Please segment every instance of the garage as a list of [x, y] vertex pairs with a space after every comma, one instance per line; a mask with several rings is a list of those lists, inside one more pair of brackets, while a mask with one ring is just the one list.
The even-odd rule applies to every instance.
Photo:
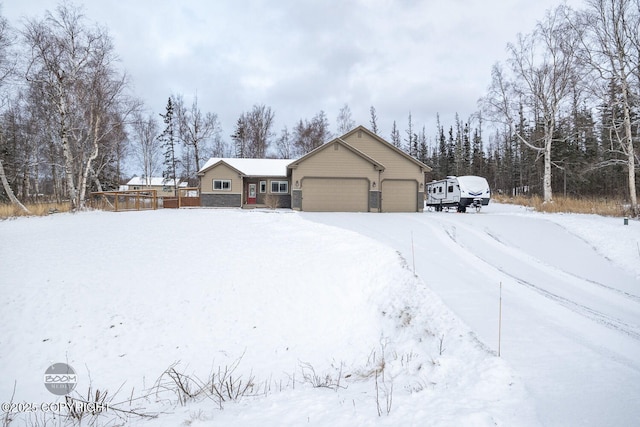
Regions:
[[302, 211], [331, 212], [367, 212], [369, 203], [369, 183], [368, 179], [362, 178], [305, 178], [302, 183]]
[[382, 212], [414, 212], [418, 211], [417, 201], [418, 195], [417, 186], [417, 182], [413, 180], [384, 180], [382, 183]]

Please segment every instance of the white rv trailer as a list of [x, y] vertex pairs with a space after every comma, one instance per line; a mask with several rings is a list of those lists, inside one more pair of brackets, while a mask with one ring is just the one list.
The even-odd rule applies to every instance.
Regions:
[[458, 212], [466, 212], [467, 207], [472, 206], [478, 211], [484, 206], [489, 205], [490, 195], [490, 189], [486, 178], [475, 176], [450, 176], [445, 179], [431, 182], [426, 185], [426, 207], [432, 207], [437, 211], [442, 211], [443, 208], [456, 207]]

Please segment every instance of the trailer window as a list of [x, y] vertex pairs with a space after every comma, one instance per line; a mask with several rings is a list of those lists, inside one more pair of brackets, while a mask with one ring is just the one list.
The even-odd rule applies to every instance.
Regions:
[[443, 191], [442, 192], [443, 188], [444, 187], [439, 187], [439, 193], [442, 193]]
[[453, 185], [450, 185], [448, 188], [448, 192], [453, 192]]

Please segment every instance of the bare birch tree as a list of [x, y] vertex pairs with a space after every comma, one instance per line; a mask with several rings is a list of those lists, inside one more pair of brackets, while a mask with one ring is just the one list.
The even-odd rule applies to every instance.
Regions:
[[[13, 44], [13, 39], [8, 22], [4, 17], [0, 16], [0, 88], [3, 88], [4, 84], [14, 72], [15, 59], [11, 54], [10, 50]], [[3, 165], [3, 159], [5, 152], [5, 138], [0, 128], [0, 181], [5, 192], [10, 201], [17, 206], [24, 212], [29, 213], [29, 211], [16, 197], [7, 179]]]
[[548, 203], [552, 201], [551, 171], [552, 165], [552, 147], [557, 126], [558, 117], [566, 103], [570, 99], [578, 67], [578, 62], [574, 54], [578, 46], [578, 36], [571, 25], [564, 18], [569, 13], [565, 5], [548, 12], [543, 21], [539, 22], [534, 32], [529, 35], [519, 35], [516, 44], [509, 44], [510, 62], [514, 77], [515, 89], [523, 107], [542, 131], [542, 136], [539, 140], [530, 141], [518, 131], [517, 136], [525, 145], [542, 155], [544, 161], [543, 190], [543, 200]]
[[292, 136], [286, 125], [284, 126], [280, 133], [280, 137], [276, 140], [277, 154], [278, 158], [284, 159], [288, 159], [292, 157], [293, 149], [293, 145]]
[[100, 153], [122, 127], [123, 118], [130, 113], [133, 105], [125, 101], [126, 79], [116, 70], [114, 50], [111, 40], [106, 31], [96, 26], [92, 27], [87, 25], [80, 9], [68, 4], [61, 4], [54, 13], [47, 12], [43, 20], [28, 20], [22, 35], [30, 49], [26, 77], [29, 82], [40, 87], [55, 115], [54, 127], [62, 152], [67, 193], [73, 208], [83, 208], [89, 180]]
[[275, 115], [271, 108], [263, 104], [259, 105], [254, 105], [251, 111], [246, 113], [245, 117], [248, 135], [248, 144], [249, 157], [256, 158], [265, 158], [273, 135], [272, 129]]
[[[591, 69], [593, 78], [588, 81], [590, 88], [603, 103], [612, 104], [607, 106], [611, 112], [608, 125], [610, 138], [615, 151], [621, 153], [626, 160], [605, 162], [604, 166], [614, 163], [622, 163], [626, 167], [628, 175], [628, 191], [632, 212], [636, 215], [640, 214], [637, 198], [636, 179], [636, 168], [640, 163], [634, 143], [638, 138], [637, 131], [635, 137], [632, 127], [633, 109], [638, 107], [640, 98], [640, 0], [587, 0], [588, 10], [581, 14], [582, 19], [577, 23], [588, 30], [581, 39], [582, 47], [579, 51], [582, 58]], [[612, 100], [608, 93], [612, 88], [618, 93]]]
[[144, 178], [151, 178], [158, 172], [160, 165], [161, 150], [157, 138], [159, 134], [159, 128], [158, 123], [153, 115], [144, 116], [142, 113], [137, 113], [131, 125], [131, 142], [138, 165], [141, 169]]
[[341, 108], [337, 117], [337, 131], [339, 135], [345, 134], [354, 128], [355, 128], [355, 122], [352, 118], [352, 114], [349, 106], [345, 103], [343, 107]]
[[329, 124], [325, 112], [321, 110], [310, 121], [305, 118], [304, 122], [301, 118], [292, 131], [292, 142], [294, 149], [293, 155], [297, 156], [302, 156], [320, 146], [329, 140], [332, 136], [329, 130]]
[[[178, 126], [178, 135], [184, 146], [185, 150], [194, 161], [195, 172], [199, 171], [202, 164], [202, 159], [211, 155], [212, 149], [211, 145], [220, 139], [221, 130], [217, 114], [209, 112], [203, 114], [198, 105], [198, 99], [196, 95], [190, 108], [186, 108], [182, 96], [176, 96], [174, 105]], [[190, 178], [195, 177], [195, 173], [188, 177]]]

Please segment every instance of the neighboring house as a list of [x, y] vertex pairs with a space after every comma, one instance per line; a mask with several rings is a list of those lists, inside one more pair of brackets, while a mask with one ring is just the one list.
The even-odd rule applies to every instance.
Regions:
[[424, 175], [430, 168], [360, 125], [351, 131], [326, 143], [297, 160], [249, 159], [210, 159], [199, 173], [201, 180], [201, 206], [243, 206], [262, 203], [259, 195], [269, 196], [274, 195], [282, 198], [277, 206], [306, 211], [402, 212], [418, 212], [423, 210], [424, 198]]
[[[120, 188], [121, 191], [134, 190], [145, 190], [150, 189], [157, 190], [157, 197], [175, 197], [174, 186], [174, 180], [170, 179], [166, 180], [162, 177], [133, 177], [128, 183]], [[187, 183], [178, 181], [178, 187], [186, 187]]]

